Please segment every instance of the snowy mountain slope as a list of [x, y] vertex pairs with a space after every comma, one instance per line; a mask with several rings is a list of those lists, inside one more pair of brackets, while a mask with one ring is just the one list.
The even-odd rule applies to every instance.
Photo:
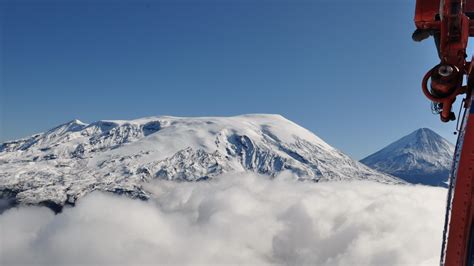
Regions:
[[224, 173], [250, 171], [274, 177], [283, 171], [291, 171], [298, 179], [315, 181], [350, 180], [371, 180], [387, 183], [401, 183], [399, 179], [377, 172], [350, 158], [332, 147], [307, 130], [278, 115], [244, 115], [232, 117], [180, 118], [176, 117], [152, 117], [126, 121], [100, 121], [88, 124], [75, 120], [29, 138], [7, 142], [0, 145], [0, 192], [5, 197], [14, 197], [16, 202], [26, 204], [43, 204], [59, 209], [65, 204], [73, 204], [77, 199], [94, 190], [108, 191], [128, 195], [135, 198], [147, 199], [148, 195], [142, 186], [147, 181], [156, 178], [180, 181], [196, 181], [215, 178]]
[[379, 151], [361, 160], [361, 162], [375, 169], [401, 178], [411, 183], [418, 183], [431, 185], [444, 186], [448, 178], [455, 146], [451, 143], [430, 129], [423, 128], [417, 130], [393, 143]]

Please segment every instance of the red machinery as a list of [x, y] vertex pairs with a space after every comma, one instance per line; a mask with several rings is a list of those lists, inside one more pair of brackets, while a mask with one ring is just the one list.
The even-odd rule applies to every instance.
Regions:
[[[474, 0], [417, 0], [416, 5], [415, 24], [417, 29], [413, 34], [414, 41], [421, 41], [433, 35], [438, 52], [440, 63], [427, 72], [422, 82], [423, 93], [433, 102], [433, 111], [439, 114], [442, 121], [447, 122], [456, 119], [451, 107], [458, 96], [465, 94], [465, 98], [461, 107], [464, 108], [464, 115], [458, 118], [461, 123], [450, 178], [441, 260], [441, 265], [452, 266], [474, 265], [474, 93], [474, 67], [473, 60], [470, 62], [466, 61], [466, 50], [468, 38], [474, 35]], [[467, 82], [463, 83], [465, 75]]]

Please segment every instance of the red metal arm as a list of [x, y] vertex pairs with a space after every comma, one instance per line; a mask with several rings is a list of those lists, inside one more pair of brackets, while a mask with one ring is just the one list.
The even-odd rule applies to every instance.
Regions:
[[[464, 93], [465, 89], [462, 85], [464, 75], [467, 75], [468, 65], [466, 61], [466, 50], [468, 39], [470, 35], [470, 28], [471, 21], [474, 27], [474, 22], [469, 19], [468, 15], [474, 12], [474, 5], [467, 6], [465, 0], [418, 0], [416, 5], [415, 22], [417, 29], [414, 34], [413, 38], [419, 41], [431, 35], [435, 38], [436, 43], [440, 59], [440, 63], [427, 73], [428, 78], [424, 79], [422, 85], [424, 92], [430, 100], [434, 102], [439, 111], [441, 120], [445, 122], [456, 119], [452, 110], [452, 105], [457, 95]], [[428, 87], [429, 80], [431, 81]]]
[[[474, 128], [474, 79], [473, 62], [466, 62], [466, 49], [469, 36], [474, 36], [474, 18], [474, 0], [417, 0], [415, 16], [415, 24], [417, 29], [413, 35], [414, 41], [420, 41], [430, 36], [434, 36], [440, 63], [427, 72], [422, 83], [423, 92], [433, 103], [439, 112], [441, 120], [445, 122], [456, 119], [452, 110], [452, 104], [458, 95], [467, 93], [464, 107], [466, 111], [462, 119], [462, 124], [454, 157], [450, 180], [441, 259], [441, 265], [452, 266], [459, 266], [474, 265]], [[463, 85], [464, 76], [467, 76], [467, 85]]]

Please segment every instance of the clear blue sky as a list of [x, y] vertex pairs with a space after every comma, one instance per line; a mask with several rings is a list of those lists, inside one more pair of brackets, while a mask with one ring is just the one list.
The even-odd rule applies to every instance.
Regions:
[[412, 42], [414, 1], [343, 1], [264, 1], [260, 0], [186, 1], [3, 1], [1, 5], [1, 41], [0, 142], [40, 132], [74, 118], [87, 122], [103, 119], [128, 119], [156, 115], [191, 116], [225, 116], [249, 113], [278, 113], [309, 129], [332, 145], [359, 159], [420, 127], [430, 127], [453, 142], [454, 123], [442, 124], [436, 116], [431, 115], [428, 102], [421, 93], [420, 81], [426, 71], [438, 62], [432, 39], [420, 44]]

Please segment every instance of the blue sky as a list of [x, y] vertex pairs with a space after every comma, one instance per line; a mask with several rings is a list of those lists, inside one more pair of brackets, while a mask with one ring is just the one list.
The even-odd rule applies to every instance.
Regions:
[[412, 43], [414, 1], [262, 1], [227, 0], [221, 1], [67, 1], [1, 1], [1, 40], [0, 141], [15, 139], [39, 132], [75, 118], [88, 122], [103, 119], [128, 119], [156, 115], [193, 116], [225, 116], [249, 113], [277, 113], [309, 129], [332, 145], [358, 160], [419, 127], [430, 127], [453, 142], [454, 123], [443, 124], [430, 112], [429, 104], [420, 91], [421, 79], [425, 72], [438, 62], [432, 39], [421, 43]]

